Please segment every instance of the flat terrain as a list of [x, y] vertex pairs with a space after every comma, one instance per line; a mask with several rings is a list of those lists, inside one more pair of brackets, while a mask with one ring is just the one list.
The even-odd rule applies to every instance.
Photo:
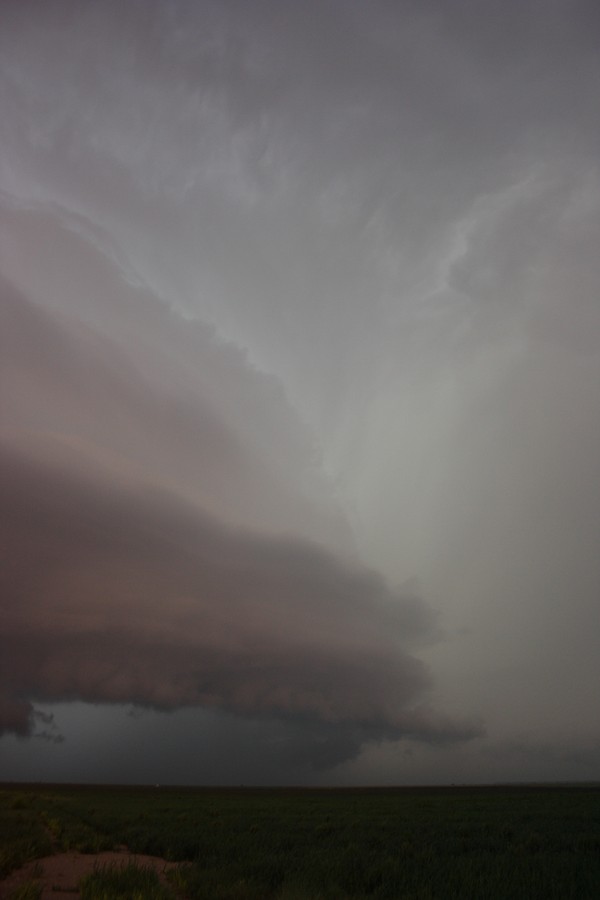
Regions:
[[[323, 790], [319, 789], [226, 789], [20, 785], [0, 785], [0, 897], [40, 897], [41, 886], [50, 889], [41, 858], [66, 852], [80, 861], [81, 871], [91, 871], [99, 861], [133, 861], [146, 867], [148, 855], [171, 896], [215, 900], [337, 900], [344, 898], [442, 898], [506, 898], [596, 900], [600, 895], [600, 786], [529, 786]], [[134, 892], [117, 893], [116, 889], [103, 896], [134, 897]], [[25, 872], [19, 873], [23, 864], [37, 860]], [[76, 883], [65, 888], [75, 897]]]

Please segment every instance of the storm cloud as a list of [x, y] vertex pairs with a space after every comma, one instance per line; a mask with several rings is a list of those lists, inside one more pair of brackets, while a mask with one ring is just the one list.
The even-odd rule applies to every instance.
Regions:
[[[122, 708], [191, 709], [221, 741], [238, 726], [249, 758], [268, 743], [280, 781], [300, 758], [322, 765], [337, 782], [565, 777], [597, 777], [600, 487], [600, 263], [600, 132], [598, 121], [600, 15], [591, 0], [345, 2], [132, 0], [91, 2], [4, 2], [0, 35], [0, 436], [2, 447], [3, 619], [2, 759], [9, 772], [17, 765], [12, 733], [53, 732], [32, 710], [71, 721], [63, 746], [40, 741], [39, 767], [66, 756], [87, 704], [113, 704], [116, 733]], [[182, 710], [170, 716], [175, 734], [194, 728]], [[245, 779], [234, 760], [227, 771], [213, 762], [225, 781]], [[210, 763], [189, 776], [210, 779]], [[166, 780], [147, 762], [151, 780]]]
[[314, 546], [290, 539], [268, 540], [228, 531], [201, 512], [135, 483], [122, 490], [69, 469], [69, 474], [31, 458], [21, 448], [18, 456], [2, 453], [3, 544], [9, 560], [3, 574], [2, 684], [8, 689], [4, 727], [27, 728], [16, 712], [18, 699], [130, 702], [168, 709], [186, 705], [216, 706], [236, 712], [300, 715], [328, 722], [355, 722], [393, 733], [413, 731], [436, 734], [435, 717], [406, 709], [429, 683], [423, 665], [402, 651], [402, 642], [421, 637], [431, 629], [430, 617], [420, 605], [390, 593], [374, 574], [345, 567]]
[[[0, 466], [1, 540], [6, 562], [2, 574], [2, 728], [26, 735], [35, 723], [33, 702], [76, 701], [133, 704], [167, 710], [190, 706], [214, 708], [247, 716], [281, 716], [339, 728], [326, 745], [351, 743], [355, 753], [364, 741], [411, 734], [433, 741], [469, 738], [479, 730], [473, 723], [454, 722], [429, 710], [425, 697], [431, 681], [426, 669], [407, 649], [435, 636], [435, 616], [419, 599], [390, 591], [381, 577], [292, 533], [294, 514], [302, 499], [291, 502], [274, 471], [261, 466], [252, 451], [196, 394], [195, 403], [165, 402], [132, 364], [136, 357], [131, 336], [126, 353], [76, 320], [43, 311], [6, 283], [2, 287], [2, 384], [10, 390], [3, 395]], [[250, 503], [257, 510], [254, 531], [250, 530], [243, 509]], [[242, 366], [234, 354], [230, 377], [239, 379]], [[288, 507], [288, 536], [282, 535], [281, 513]], [[218, 503], [229, 525], [207, 511]], [[167, 479], [168, 462], [176, 474]]]

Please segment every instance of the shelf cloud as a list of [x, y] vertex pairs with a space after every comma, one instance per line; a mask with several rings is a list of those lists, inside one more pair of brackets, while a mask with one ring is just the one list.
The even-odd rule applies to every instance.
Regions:
[[[243, 508], [248, 503], [275, 517], [292, 504], [276, 478], [258, 464], [251, 450], [197, 394], [194, 405], [179, 405], [177, 395], [165, 404], [132, 363], [135, 353], [129, 339], [127, 356], [114, 344], [73, 319], [44, 311], [5, 282], [2, 287], [2, 383], [11, 389], [4, 396], [0, 456], [0, 501], [2, 508], [2, 544], [8, 563], [2, 574], [2, 677], [1, 728], [26, 736], [35, 724], [34, 702], [80, 701], [134, 705], [170, 710], [192, 705], [250, 716], [281, 717], [333, 726], [353, 737], [356, 751], [365, 740], [408, 735], [434, 741], [467, 739], [479, 731], [474, 723], [453, 721], [430, 710], [426, 699], [431, 676], [409, 648], [436, 635], [436, 617], [418, 598], [390, 590], [380, 576], [292, 531], [293, 515], [288, 520], [289, 535], [275, 533], [273, 523], [250, 529]], [[230, 377], [257, 378], [235, 358]], [[231, 493], [220, 519], [208, 508], [214, 494], [220, 504]]]

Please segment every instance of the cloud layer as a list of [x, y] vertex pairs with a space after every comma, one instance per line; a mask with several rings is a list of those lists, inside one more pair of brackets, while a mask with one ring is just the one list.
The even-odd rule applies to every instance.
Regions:
[[[2, 287], [2, 419], [0, 457], [1, 542], [7, 562], [2, 575], [1, 727], [26, 735], [34, 723], [32, 702], [76, 701], [134, 704], [168, 710], [189, 706], [214, 708], [251, 717], [280, 717], [340, 728], [335, 741], [356, 750], [365, 740], [409, 734], [430, 741], [466, 739], [478, 731], [472, 723], [455, 723], [431, 711], [427, 704], [428, 672], [407, 648], [435, 635], [435, 618], [418, 599], [389, 591], [382, 578], [303, 537], [296, 516], [303, 497], [290, 499], [275, 470], [266, 470], [243, 440], [205, 405], [200, 385], [193, 403], [171, 396], [168, 405], [146, 380], [130, 334], [125, 357], [119, 346], [73, 317], [45, 312], [5, 282]], [[257, 379], [256, 414], [260, 416], [261, 379], [248, 370], [245, 378]], [[228, 376], [235, 381], [244, 370], [235, 355]], [[245, 506], [255, 510], [257, 522], [251, 531]]]
[[[41, 660], [60, 646], [75, 673], [83, 663], [62, 633], [44, 646], [40, 592], [47, 581], [50, 609], [80, 584], [99, 610], [113, 571], [114, 590], [143, 620], [141, 596], [165, 595], [164, 625], [140, 632], [121, 680], [131, 684], [156, 656], [161, 682], [146, 685], [146, 702], [159, 706], [160, 683], [209, 695], [208, 676], [192, 658], [209, 659], [213, 638], [221, 708], [234, 709], [247, 749], [258, 733], [244, 718], [235, 658], [252, 669], [255, 652], [266, 660], [250, 691], [263, 738], [281, 749], [279, 724], [307, 758], [339, 758], [364, 747], [335, 777], [394, 780], [411, 771], [415, 780], [518, 777], [518, 771], [573, 777], [573, 759], [587, 759], [586, 777], [598, 772], [599, 591], [600, 455], [600, 303], [600, 133], [596, 111], [600, 66], [600, 17], [594, 0], [349, 2], [345, 0], [197, 0], [6, 2], [0, 34], [0, 269], [5, 279], [1, 294], [0, 423], [6, 490], [23, 479], [39, 488], [44, 521], [63, 522], [44, 551], [41, 529], [19, 530], [22, 603], [3, 598], [13, 617], [20, 608]], [[198, 612], [183, 669], [201, 673], [187, 682], [160, 641], [171, 614], [176, 628], [187, 602]], [[488, 737], [440, 751], [435, 736], [462, 732], [425, 709], [483, 716]], [[3, 698], [6, 727], [26, 728], [27, 703], [48, 695], [15, 664], [21, 682]], [[234, 614], [229, 641], [207, 598], [220, 583]], [[365, 745], [365, 735], [418, 732], [432, 739], [419, 750], [408, 739]], [[439, 614], [436, 621], [408, 591], [387, 588], [414, 578]], [[15, 518], [35, 503], [27, 485], [9, 501]], [[226, 563], [216, 567], [213, 550], [248, 581], [247, 606]], [[210, 734], [229, 727], [226, 713], [210, 712]], [[314, 668], [328, 689], [318, 703], [308, 671]], [[82, 547], [78, 532], [103, 535], [96, 550]], [[90, 659], [111, 658], [108, 636], [100, 653], [89, 635]], [[108, 524], [115, 514], [129, 525], [131, 557], [122, 531]], [[113, 647], [125, 656], [123, 611]], [[197, 541], [208, 546], [205, 564], [192, 565]], [[91, 565], [73, 564], [71, 544]], [[182, 537], [175, 548], [165, 537], [171, 527]], [[0, 742], [10, 764], [12, 737]], [[170, 718], [192, 728], [183, 710]], [[243, 561], [256, 554], [253, 579]], [[153, 552], [142, 566], [144, 540]], [[120, 679], [105, 675], [114, 694]]]

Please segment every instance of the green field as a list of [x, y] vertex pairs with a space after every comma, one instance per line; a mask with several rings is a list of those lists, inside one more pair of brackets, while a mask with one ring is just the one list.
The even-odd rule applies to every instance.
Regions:
[[157, 788], [5, 785], [0, 788], [0, 878], [26, 860], [67, 848], [91, 853], [125, 844], [133, 852], [155, 855], [183, 863], [171, 876], [173, 896], [214, 900], [335, 900], [343, 898], [506, 898], [596, 900], [600, 895], [600, 786], [361, 789], [334, 790]]

